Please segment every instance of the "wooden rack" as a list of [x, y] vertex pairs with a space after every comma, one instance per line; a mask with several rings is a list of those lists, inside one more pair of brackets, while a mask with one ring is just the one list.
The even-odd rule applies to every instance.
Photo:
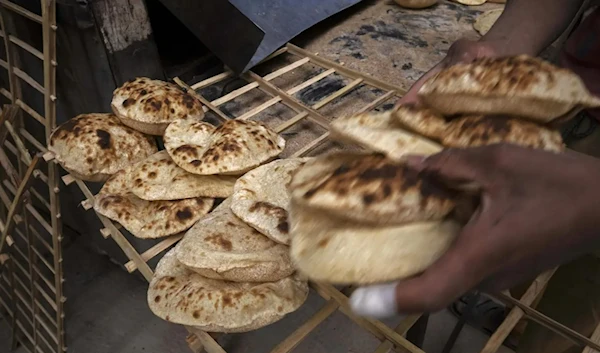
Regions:
[[[284, 56], [293, 59], [284, 66], [273, 69], [268, 73], [260, 75], [253, 70], [240, 76], [247, 84], [217, 98], [207, 99], [202, 91], [221, 85], [227, 80], [235, 78], [234, 74], [226, 69], [220, 74], [190, 85], [174, 77], [174, 81], [194, 95], [204, 104], [206, 113], [220, 121], [231, 119], [252, 119], [261, 120], [269, 110], [280, 104], [292, 110], [294, 116], [271, 127], [284, 136], [290, 131], [304, 124], [310, 124], [324, 131], [319, 136], [290, 150], [290, 143], [286, 152], [288, 157], [317, 155], [324, 146], [333, 144], [329, 139], [329, 123], [332, 118], [320, 112], [325, 108], [351, 98], [351, 94], [360, 88], [371, 87], [377, 97], [368, 103], [354, 109], [352, 113], [367, 112], [394, 101], [404, 93], [402, 89], [346, 68], [341, 64], [329, 61], [291, 44], [287, 45], [270, 56], [258, 67], [268, 66]], [[391, 328], [379, 321], [361, 318], [354, 315], [348, 307], [349, 290], [339, 290], [330, 285], [319, 283], [311, 283], [311, 288], [327, 301], [320, 310], [272, 349], [272, 353], [289, 353], [320, 324], [335, 312], [340, 312], [380, 340], [381, 344], [374, 352], [379, 353], [392, 351], [417, 353], [423, 351], [404, 337], [419, 319], [419, 315], [407, 317], [396, 328]], [[550, 271], [539, 276], [522, 298], [516, 299], [506, 295], [499, 298], [515, 306], [510, 314], [488, 342], [482, 352], [495, 352], [520, 320], [526, 319], [534, 321], [570, 339], [582, 347], [585, 353], [599, 348], [600, 327], [591, 340], [546, 317], [534, 309], [534, 303], [542, 294], [554, 271]], [[131, 273], [139, 271], [149, 282], [154, 272], [148, 262], [162, 255], [182, 238], [182, 234], [166, 238], [141, 254], [130, 242], [131, 237], [121, 226], [102, 216], [98, 216], [104, 227], [100, 232], [104, 238], [111, 238], [119, 245], [129, 260], [124, 266]], [[296, 95], [321, 81], [334, 76], [341, 78], [345, 81], [342, 87], [323, 96], [310, 106], [302, 102]], [[188, 343], [194, 352], [225, 353], [224, 349], [216, 342], [215, 337], [192, 327], [187, 327], [189, 332]], [[234, 116], [223, 109], [226, 104], [257, 90], [267, 96], [266, 100]], [[311, 76], [290, 88], [283, 89], [274, 83], [286, 75], [309, 66], [315, 70]], [[87, 210], [92, 209], [95, 197], [85, 182], [66, 174], [62, 179], [66, 186], [75, 183], [84, 195], [83, 208]], [[52, 153], [47, 153], [43, 155], [46, 161], [54, 161]]]
[[[4, 106], [0, 120], [0, 157], [3, 171], [0, 175], [0, 251], [3, 265], [0, 277], [0, 311], [5, 311], [12, 330], [12, 348], [20, 346], [32, 353], [61, 353], [66, 351], [63, 307], [64, 303], [63, 288], [61, 217], [60, 213], [58, 167], [53, 163], [46, 163], [39, 153], [45, 151], [47, 138], [56, 126], [56, 87], [55, 83], [56, 61], [56, 17], [54, 0], [40, 0], [38, 9], [30, 10], [8, 0], [0, 0], [0, 34], [5, 51], [0, 54], [0, 65], [7, 73], [9, 87], [0, 87], [0, 95], [12, 105]], [[14, 24], [31, 22], [41, 26], [43, 45], [40, 49], [21, 39]], [[23, 55], [30, 55], [38, 60], [39, 67], [31, 68], [24, 64]], [[43, 104], [37, 108], [28, 91], [43, 96]], [[43, 135], [36, 137], [25, 127], [39, 124]], [[31, 72], [44, 72], [39, 82]]]

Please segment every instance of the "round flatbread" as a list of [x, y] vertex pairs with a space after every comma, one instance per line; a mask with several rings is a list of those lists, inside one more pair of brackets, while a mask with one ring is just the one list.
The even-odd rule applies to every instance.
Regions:
[[187, 172], [175, 164], [166, 151], [160, 151], [140, 163], [133, 173], [132, 177], [134, 181], [131, 192], [141, 199], [152, 201], [163, 200], [178, 200], [197, 197], [222, 198], [228, 198], [233, 192], [233, 188], [236, 181], [236, 177], [216, 175], [198, 175]]
[[274, 242], [245, 223], [234, 215], [231, 210], [231, 198], [227, 199], [209, 215], [194, 225], [186, 234], [183, 239], [176, 247], [178, 260], [191, 270], [209, 278], [241, 282], [258, 282], [277, 281], [292, 274], [294, 270], [290, 260], [288, 247]]
[[477, 6], [482, 5], [488, 1], [489, 0], [452, 0], [454, 1], [461, 4], [469, 6]]
[[277, 160], [257, 168], [247, 173], [236, 182], [232, 199], [231, 209], [236, 216], [271, 239], [282, 244], [289, 244], [289, 227], [287, 219], [287, 209], [289, 205], [290, 195], [287, 188], [294, 171], [308, 160], [306, 157], [297, 159], [291, 159]]
[[207, 198], [193, 198], [176, 201], [148, 201], [140, 199], [130, 191], [135, 182], [132, 178], [133, 172], [139, 165], [132, 165], [116, 173], [108, 180], [95, 198], [94, 208], [98, 213], [118, 222], [133, 235], [139, 238], [159, 238], [179, 233], [189, 228], [211, 210], [215, 199]]
[[506, 143], [515, 144], [521, 146], [557, 152], [563, 151], [565, 147], [560, 132], [556, 130], [520, 119], [491, 116], [468, 116], [452, 120], [449, 124], [441, 140], [443, 146], [461, 148], [488, 145], [498, 143]]
[[402, 7], [412, 9], [420, 9], [430, 7], [434, 5], [439, 1], [437, 0], [395, 0], [396, 3]]
[[421, 107], [417, 107], [411, 104], [397, 106], [392, 113], [392, 119], [398, 124], [409, 131], [437, 141], [444, 135], [447, 128], [447, 122], [440, 114], [430, 109]]
[[312, 280], [340, 284], [368, 284], [400, 280], [417, 274], [428, 268], [451, 246], [461, 227], [453, 221], [444, 221], [417, 223], [395, 226], [377, 226], [362, 224], [336, 218], [330, 214], [301, 207], [292, 202], [290, 214], [291, 234], [291, 257], [298, 271]]
[[122, 124], [113, 114], [84, 114], [71, 119], [57, 127], [50, 136], [48, 150], [54, 154], [55, 158], [61, 166], [75, 177], [84, 181], [98, 182], [107, 180], [110, 176], [127, 166], [137, 162], [157, 152], [156, 144], [151, 138]]
[[174, 250], [170, 250], [160, 261], [149, 287], [147, 299], [151, 311], [160, 318], [170, 322], [197, 327], [207, 332], [246, 332], [266, 326], [282, 319], [285, 315], [298, 309], [305, 301], [308, 295], [308, 287], [307, 282], [294, 275], [275, 282], [263, 283], [245, 283], [221, 281], [204, 277], [188, 269], [177, 260]]
[[375, 224], [403, 224], [411, 222], [438, 220], [443, 218], [454, 209], [454, 194], [445, 188], [402, 163], [393, 161], [380, 155], [364, 155], [348, 153], [336, 153], [325, 156], [321, 156], [307, 162], [295, 172], [290, 185], [292, 200], [302, 206], [320, 210], [350, 220]]
[[405, 155], [416, 154], [427, 155], [434, 154], [441, 151], [442, 147], [434, 142], [411, 133], [401, 128], [397, 123], [392, 110], [387, 112], [378, 114], [365, 113], [353, 116], [338, 118], [331, 123], [331, 137], [338, 140], [351, 142], [373, 151], [385, 153], [388, 157], [397, 160], [401, 160]]
[[445, 115], [467, 114], [488, 115], [492, 114], [507, 115], [529, 119], [542, 123], [548, 123], [577, 109], [600, 107], [600, 99], [591, 95], [580, 78], [571, 71], [557, 67], [540, 59], [523, 55], [513, 57], [479, 59], [467, 64], [457, 64], [441, 71], [426, 81], [419, 91], [419, 95], [426, 105]]
[[262, 123], [252, 121], [230, 120], [216, 128], [210, 124], [185, 120], [180, 120], [170, 124], [165, 133], [164, 140], [165, 147], [172, 159], [182, 168], [191, 173], [203, 175], [222, 174], [239, 175], [273, 159], [285, 149], [285, 140]]
[[135, 80], [127, 82], [114, 91], [111, 106], [114, 112], [124, 124], [144, 133], [155, 135], [163, 135], [168, 124], [179, 119], [201, 120], [204, 116], [201, 102], [178, 86], [174, 84], [147, 78], [136, 78]]
[[486, 34], [494, 24], [503, 12], [505, 8], [500, 8], [487, 11], [482, 14], [478, 16], [474, 24], [473, 23], [473, 28], [482, 36]]

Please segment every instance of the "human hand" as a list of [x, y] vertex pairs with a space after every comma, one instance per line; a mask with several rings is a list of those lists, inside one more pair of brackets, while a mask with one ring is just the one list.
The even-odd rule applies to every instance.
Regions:
[[417, 94], [421, 86], [430, 78], [445, 68], [461, 63], [469, 63], [479, 58], [494, 57], [499, 56], [499, 51], [495, 43], [484, 41], [473, 41], [465, 39], [461, 39], [451, 45], [445, 58], [439, 63], [426, 73], [418, 80], [414, 83], [404, 96], [396, 104], [418, 103], [418, 98]]
[[576, 152], [554, 153], [504, 144], [464, 149], [449, 149], [423, 160], [416, 158], [412, 164], [424, 173], [430, 174], [454, 185], [468, 183], [477, 185], [481, 193], [479, 206], [463, 229], [450, 249], [432, 266], [420, 275], [399, 283], [360, 288], [351, 295], [351, 308], [359, 315], [381, 317], [402, 313], [432, 312], [442, 309], [470, 290], [476, 288], [493, 292], [509, 288], [535, 276], [540, 273], [593, 250], [600, 241], [600, 219], [599, 215], [600, 197], [600, 160]]

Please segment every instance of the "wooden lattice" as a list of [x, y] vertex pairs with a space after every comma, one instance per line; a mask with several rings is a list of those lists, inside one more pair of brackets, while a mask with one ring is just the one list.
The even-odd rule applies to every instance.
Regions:
[[[20, 346], [32, 353], [57, 352], [66, 352], [63, 307], [65, 301], [63, 289], [61, 217], [60, 212], [58, 167], [53, 163], [46, 163], [40, 156], [45, 150], [47, 138], [56, 125], [56, 25], [55, 0], [41, 0], [37, 9], [31, 10], [7, 0], [0, 0], [0, 35], [4, 49], [0, 56], [0, 64], [7, 78], [8, 87], [0, 87], [0, 94], [12, 104], [4, 107], [0, 127], [0, 158], [3, 162], [0, 177], [0, 229], [2, 233], [0, 244], [2, 271], [0, 278], [0, 312], [3, 308], [11, 325], [13, 348]], [[36, 26], [42, 30], [34, 35], [41, 37], [41, 48], [21, 39], [22, 29], [30, 25]], [[26, 54], [37, 59], [37, 68], [24, 64]], [[42, 104], [37, 103], [35, 95], [41, 96]], [[42, 73], [38, 80], [32, 72]], [[34, 131], [42, 132], [36, 139]]]
[[[291, 63], [261, 75], [251, 71], [239, 76], [247, 82], [243, 86], [217, 98], [207, 99], [201, 92], [236, 76], [226, 68], [222, 73], [191, 85], [174, 77], [174, 81], [194, 95], [205, 105], [205, 111], [219, 122], [231, 119], [252, 119], [261, 120], [269, 110], [281, 104], [295, 112], [292, 117], [271, 127], [285, 137], [287, 132], [303, 124], [311, 124], [324, 132], [310, 141], [286, 150], [286, 157], [295, 157], [319, 154], [325, 145], [333, 145], [329, 138], [329, 123], [332, 119], [319, 111], [326, 107], [336, 104], [345, 99], [350, 99], [353, 91], [367, 87], [377, 96], [370, 102], [353, 110], [353, 113], [368, 112], [393, 102], [404, 93], [402, 89], [346, 68], [341, 64], [329, 61], [293, 45], [288, 44], [264, 60], [263, 65], [267, 65], [283, 55], [294, 57]], [[406, 317], [396, 328], [391, 328], [379, 321], [357, 317], [353, 314], [348, 305], [348, 296], [351, 292], [350, 288], [339, 290], [328, 284], [311, 283], [311, 288], [327, 301], [319, 311], [270, 351], [274, 353], [289, 353], [322, 322], [338, 310], [382, 342], [374, 353], [394, 351], [418, 353], [423, 351], [404, 337], [407, 332], [419, 319], [419, 315]], [[515, 307], [486, 344], [482, 352], [495, 352], [521, 319], [532, 320], [554, 331], [581, 346], [585, 353], [590, 353], [592, 349], [599, 350], [600, 327], [590, 339], [548, 318], [534, 309], [534, 303], [542, 294], [554, 271], [541, 274], [520, 300], [502, 294], [497, 298]], [[148, 262], [160, 256], [180, 240], [183, 233], [166, 238], [142, 253], [138, 252], [129, 240], [131, 236], [122, 227], [103, 216], [98, 216], [104, 227], [100, 232], [104, 238], [111, 238], [118, 244], [129, 259], [124, 267], [131, 273], [138, 271], [150, 282], [153, 272]], [[334, 76], [342, 78], [344, 83], [340, 88], [319, 98], [309, 107], [294, 96], [325, 79]], [[225, 353], [224, 349], [215, 341], [216, 335], [209, 334], [192, 327], [187, 327], [189, 332], [188, 343], [194, 352]], [[268, 95], [266, 100], [235, 116], [222, 109], [224, 105], [256, 90]], [[284, 79], [284, 75], [309, 65], [315, 70], [309, 78], [294, 86], [283, 89], [273, 82]], [[86, 183], [67, 174], [61, 179], [68, 185], [75, 183], [86, 198], [81, 204], [88, 211], [94, 206], [94, 196]], [[46, 152], [44, 159], [51, 162], [53, 155]]]

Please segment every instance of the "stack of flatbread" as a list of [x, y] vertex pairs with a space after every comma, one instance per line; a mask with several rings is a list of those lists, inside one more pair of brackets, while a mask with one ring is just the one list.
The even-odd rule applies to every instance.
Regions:
[[463, 190], [449, 190], [404, 165], [404, 157], [409, 154], [431, 155], [447, 147], [462, 148], [500, 143], [507, 143], [559, 153], [565, 149], [556, 125], [569, 119], [582, 109], [600, 107], [600, 100], [590, 94], [577, 75], [536, 58], [519, 56], [506, 58], [477, 60], [469, 64], [461, 64], [445, 69], [425, 82], [418, 94], [425, 106], [402, 105], [382, 114], [364, 114], [336, 119], [332, 124], [332, 138], [356, 143], [377, 154], [337, 154], [320, 157], [306, 164], [295, 173], [290, 186], [292, 198], [290, 219], [292, 259], [301, 272], [311, 279], [339, 283], [365, 284], [403, 279], [423, 271], [442, 255], [451, 244], [461, 226], [454, 219], [456, 201]]
[[152, 311], [164, 320], [197, 327], [210, 332], [242, 332], [260, 328], [279, 320], [302, 305], [308, 294], [307, 282], [296, 273], [289, 255], [289, 237], [288, 212], [290, 197], [287, 187], [293, 172], [305, 163], [305, 159], [274, 160], [248, 172], [238, 179], [233, 189], [233, 195], [221, 203], [215, 210], [195, 224], [184, 236], [181, 242], [160, 261], [148, 292], [148, 302]]

